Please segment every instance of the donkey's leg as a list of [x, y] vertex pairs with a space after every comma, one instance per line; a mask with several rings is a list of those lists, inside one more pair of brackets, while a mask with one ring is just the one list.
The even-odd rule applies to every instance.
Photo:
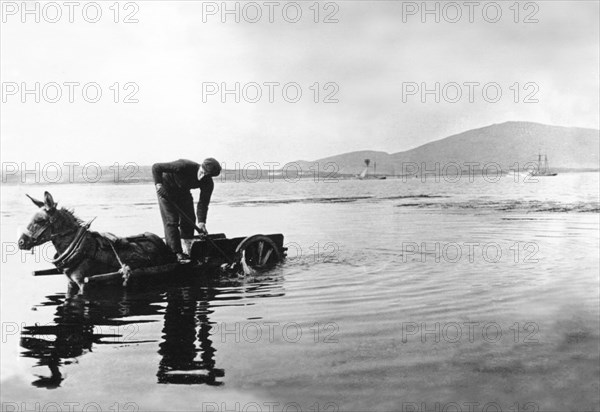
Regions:
[[84, 293], [85, 284], [84, 280], [84, 276], [82, 272], [79, 272], [78, 270], [74, 272], [73, 271], [72, 276], [73, 281], [72, 283], [74, 286], [74, 290], [80, 295]]
[[72, 281], [76, 284], [79, 289], [79, 294], [83, 294], [85, 286], [85, 277], [90, 276], [96, 273], [94, 270], [94, 265], [92, 260], [85, 260], [80, 264], [70, 273], [70, 277]]
[[76, 295], [78, 294], [80, 289], [77, 283], [72, 281], [69, 278], [67, 289], [67, 297], [71, 297]]

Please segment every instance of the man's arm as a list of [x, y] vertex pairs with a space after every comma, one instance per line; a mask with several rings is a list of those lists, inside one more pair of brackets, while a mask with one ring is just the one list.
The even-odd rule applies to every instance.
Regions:
[[197, 219], [199, 223], [206, 223], [207, 214], [209, 205], [214, 187], [214, 183], [211, 177], [210, 179], [205, 179], [207, 183], [202, 184], [200, 187], [200, 194], [199, 201], [197, 207]]

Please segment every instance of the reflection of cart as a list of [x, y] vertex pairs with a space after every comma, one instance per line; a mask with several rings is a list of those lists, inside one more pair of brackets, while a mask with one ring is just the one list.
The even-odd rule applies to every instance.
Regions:
[[213, 234], [205, 236], [196, 236], [192, 244], [191, 253], [192, 262], [188, 263], [175, 263], [152, 267], [132, 269], [97, 275], [85, 278], [86, 284], [99, 284], [119, 282], [123, 281], [125, 285], [130, 280], [177, 273], [178, 274], [192, 275], [214, 271], [238, 272], [248, 274], [258, 271], [267, 270], [273, 267], [284, 259], [287, 248], [283, 247], [284, 236], [280, 234], [263, 235], [259, 234], [243, 238], [243, 237], [229, 239], [223, 234]]

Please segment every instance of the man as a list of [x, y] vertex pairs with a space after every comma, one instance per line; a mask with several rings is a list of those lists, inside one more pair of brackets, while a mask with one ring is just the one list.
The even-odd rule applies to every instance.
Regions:
[[212, 178], [220, 175], [221, 167], [218, 161], [212, 158], [207, 158], [201, 164], [188, 160], [182, 159], [166, 163], [157, 163], [152, 166], [152, 172], [158, 197], [160, 210], [165, 232], [166, 243], [177, 256], [179, 261], [187, 261], [189, 257], [194, 230], [193, 222], [187, 220], [195, 218], [191, 189], [200, 188], [199, 201], [197, 205], [197, 219], [199, 229], [206, 233], [206, 219], [209, 205], [214, 186]]

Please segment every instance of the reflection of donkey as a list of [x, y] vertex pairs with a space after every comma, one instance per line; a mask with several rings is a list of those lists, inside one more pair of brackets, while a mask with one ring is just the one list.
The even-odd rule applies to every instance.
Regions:
[[84, 224], [68, 210], [64, 208], [58, 209], [50, 193], [45, 192], [44, 202], [34, 199], [27, 195], [39, 209], [27, 227], [26, 233], [21, 234], [18, 244], [20, 249], [28, 250], [51, 240], [58, 253], [52, 262], [69, 277], [72, 286], [76, 286], [83, 292], [84, 278], [104, 273], [118, 271], [121, 267], [120, 261], [132, 269], [167, 264], [175, 261], [175, 257], [160, 238], [156, 235], [148, 232], [134, 237], [124, 238], [118, 238], [110, 234], [102, 234], [88, 230], [90, 223]]
[[[250, 303], [246, 299], [282, 298], [285, 294], [283, 275], [267, 276], [230, 278], [205, 276], [189, 277], [167, 284], [138, 284], [128, 290], [112, 285], [88, 290], [85, 295], [56, 294], [47, 296], [38, 306], [45, 308], [56, 307], [52, 321], [39, 324], [25, 326], [21, 334], [22, 356], [38, 360], [36, 366], [48, 366], [51, 376], [38, 376], [32, 385], [50, 389], [59, 387], [67, 376], [64, 366], [77, 362], [77, 358], [94, 352], [101, 345], [134, 346], [158, 343], [158, 352], [160, 359], [156, 376], [159, 384], [202, 384], [218, 386], [224, 384], [219, 378], [224, 377], [225, 371], [217, 367], [217, 358], [218, 341], [224, 342], [223, 338], [216, 340], [224, 330], [211, 318], [217, 308], [233, 308]], [[138, 339], [138, 332], [143, 324], [151, 324], [162, 320], [162, 330], [157, 326], [142, 333], [144, 339]], [[128, 368], [121, 361], [106, 366], [111, 374], [119, 375], [122, 368]], [[132, 349], [141, 357], [149, 351]]]

